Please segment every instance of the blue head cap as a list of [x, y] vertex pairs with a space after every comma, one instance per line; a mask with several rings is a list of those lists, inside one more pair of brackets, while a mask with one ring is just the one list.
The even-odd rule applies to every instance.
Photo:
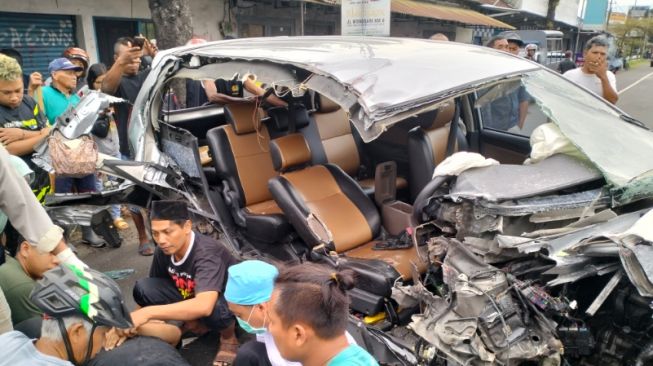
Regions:
[[48, 70], [50, 74], [56, 71], [65, 70], [83, 71], [83, 68], [76, 65], [72, 63], [69, 59], [65, 58], [57, 58], [50, 62]]
[[274, 282], [279, 273], [276, 267], [270, 264], [257, 260], [247, 260], [228, 268], [228, 278], [224, 295], [226, 300], [234, 304], [243, 305], [254, 305], [263, 303], [270, 300], [274, 286]]

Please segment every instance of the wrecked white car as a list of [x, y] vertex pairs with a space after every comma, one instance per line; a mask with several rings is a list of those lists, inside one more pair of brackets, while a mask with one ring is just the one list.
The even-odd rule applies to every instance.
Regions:
[[[160, 52], [135, 104], [130, 127], [130, 141], [137, 161], [104, 160], [102, 169], [125, 180], [116, 190], [82, 197], [61, 197], [49, 208], [54, 215], [71, 203], [98, 204], [126, 201], [146, 207], [152, 199], [171, 198], [187, 200], [199, 230], [216, 235], [239, 256], [278, 262], [312, 261], [355, 270], [358, 284], [351, 293], [352, 333], [382, 364], [465, 365], [643, 365], [653, 361], [651, 298], [653, 294], [653, 214], [649, 214], [653, 192], [652, 168], [653, 134], [614, 106], [535, 63], [490, 49], [455, 43], [389, 38], [306, 37], [229, 40]], [[271, 107], [259, 98], [235, 104], [202, 106], [172, 111], [163, 108], [173, 79], [203, 80], [232, 79], [254, 74], [265, 90], [286, 101], [288, 107]]]

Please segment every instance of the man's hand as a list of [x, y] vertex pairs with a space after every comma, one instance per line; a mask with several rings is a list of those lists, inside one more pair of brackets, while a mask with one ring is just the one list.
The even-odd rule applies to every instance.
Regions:
[[125, 340], [133, 336], [130, 330], [119, 329], [114, 327], [107, 332], [105, 336], [104, 349], [108, 351], [118, 347], [123, 344]]
[[145, 55], [148, 55], [152, 57], [155, 57], [157, 52], [158, 52], [158, 48], [154, 45], [146, 38], [145, 39], [143, 49]]
[[18, 141], [23, 140], [26, 136], [26, 132], [19, 128], [0, 128], [0, 142], [5, 145]]
[[148, 307], [143, 307], [145, 308], [141, 308], [134, 311], [130, 314], [131, 316], [133, 327], [132, 329], [136, 329], [140, 326], [146, 323], [151, 320], [151, 318], [149, 312]]
[[42, 75], [38, 72], [32, 72], [34, 73], [30, 74], [29, 80], [28, 91], [33, 91], [35, 90], [43, 84]]
[[589, 62], [588, 66], [588, 70], [589, 72], [594, 74], [601, 79], [607, 78], [608, 65], [606, 60], [600, 60], [598, 61], [593, 61]]
[[118, 66], [123, 70], [131, 65], [135, 66], [137, 69], [140, 64], [140, 58], [142, 57], [143, 51], [138, 47], [132, 47], [130, 43], [130, 48], [121, 54], [115, 61]]

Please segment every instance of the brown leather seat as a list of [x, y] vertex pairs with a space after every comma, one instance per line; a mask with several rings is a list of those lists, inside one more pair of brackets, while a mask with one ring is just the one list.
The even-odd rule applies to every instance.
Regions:
[[[320, 159], [313, 161], [320, 164], [329, 163], [337, 165], [350, 176], [354, 178], [361, 187], [368, 193], [373, 193], [374, 189], [374, 178], [358, 179], [359, 171], [361, 167], [361, 158], [358, 145], [353, 134], [347, 113], [337, 104], [331, 100], [323, 96], [317, 95], [317, 109], [312, 115], [315, 120], [324, 152], [325, 160]], [[408, 186], [407, 181], [401, 177], [397, 177], [396, 185], [398, 189], [402, 189]]]
[[404, 279], [411, 278], [411, 263], [420, 263], [415, 248], [395, 250], [373, 250], [375, 238], [379, 236], [381, 229], [381, 219], [376, 207], [356, 182], [339, 167], [333, 164], [317, 165], [310, 166], [311, 156], [310, 148], [301, 134], [292, 134], [273, 140], [270, 145], [270, 151], [275, 169], [281, 172], [280, 176], [271, 179], [269, 186], [275, 200], [297, 232], [310, 248], [320, 243], [309, 228], [306, 219], [311, 214], [319, 217], [333, 236], [332, 250], [352, 258], [383, 261], [393, 267], [397, 274], [395, 278], [400, 276]]
[[272, 197], [267, 185], [269, 180], [278, 174], [273, 167], [269, 151], [269, 135], [266, 127], [261, 122], [258, 111], [254, 103], [226, 105], [224, 109], [228, 124], [207, 131], [207, 138], [218, 177], [223, 181], [225, 186], [221, 189], [225, 196], [225, 200], [232, 210], [235, 222], [246, 229], [247, 234], [254, 238], [269, 242], [277, 241], [289, 232], [290, 226]]
[[[408, 135], [408, 151], [410, 172], [409, 179], [411, 199], [414, 200], [424, 186], [431, 181], [434, 169], [440, 163], [446, 158], [448, 138], [449, 138], [451, 124], [454, 118], [455, 112], [455, 103], [451, 99], [448, 104], [440, 107], [434, 121], [429, 125], [413, 128]], [[454, 152], [466, 149], [467, 145], [464, 133], [459, 129], [457, 130], [456, 143]]]

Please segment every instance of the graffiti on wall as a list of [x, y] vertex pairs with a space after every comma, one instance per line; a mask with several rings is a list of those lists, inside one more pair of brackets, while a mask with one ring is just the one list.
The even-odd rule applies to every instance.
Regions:
[[11, 48], [36, 47], [52, 47], [60, 46], [65, 47], [75, 43], [74, 38], [73, 25], [71, 20], [60, 20], [58, 28], [46, 28], [35, 25], [32, 25], [26, 28], [8, 27], [0, 27], [0, 44], [6, 44], [11, 45]]

